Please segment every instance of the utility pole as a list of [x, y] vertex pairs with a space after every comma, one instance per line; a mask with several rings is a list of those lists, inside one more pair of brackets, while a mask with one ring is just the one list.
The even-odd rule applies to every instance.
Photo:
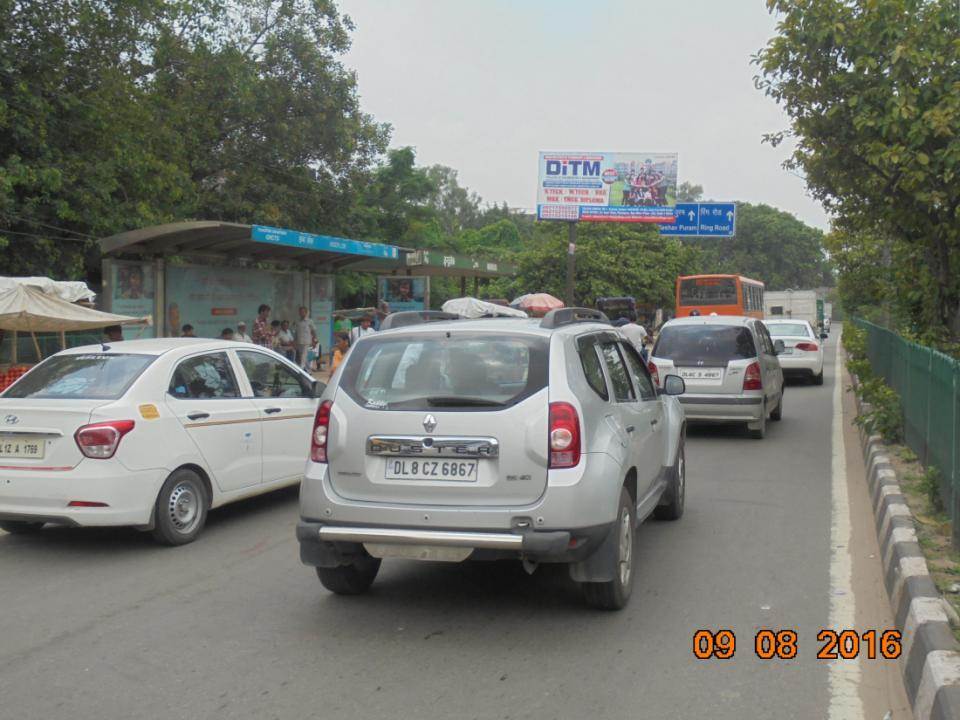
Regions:
[[565, 305], [572, 308], [575, 304], [575, 266], [576, 262], [575, 258], [577, 231], [577, 221], [570, 221], [568, 225], [567, 275], [566, 280]]

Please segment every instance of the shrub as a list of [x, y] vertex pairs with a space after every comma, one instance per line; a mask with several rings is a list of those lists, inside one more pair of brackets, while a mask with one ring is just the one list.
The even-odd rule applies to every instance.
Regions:
[[923, 475], [921, 476], [919, 485], [921, 490], [925, 494], [933, 509], [937, 512], [943, 511], [944, 507], [941, 494], [941, 474], [938, 468], [931, 466], [926, 468]]
[[843, 346], [850, 358], [854, 360], [862, 360], [866, 358], [866, 342], [867, 334], [865, 330], [858, 328], [851, 323], [847, 323], [843, 330], [842, 339]]
[[868, 433], [879, 433], [887, 443], [897, 443], [901, 441], [903, 436], [903, 419], [899, 395], [880, 378], [873, 377], [861, 382], [858, 388], [858, 393], [863, 401], [870, 404], [870, 410], [857, 418], [857, 423], [866, 429]]

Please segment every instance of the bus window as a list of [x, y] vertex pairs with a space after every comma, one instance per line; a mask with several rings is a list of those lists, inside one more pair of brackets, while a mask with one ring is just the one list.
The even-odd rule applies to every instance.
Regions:
[[715, 278], [703, 277], [701, 278], [686, 278], [681, 281], [680, 288], [680, 297], [681, 305], [738, 305], [737, 284], [735, 278]]

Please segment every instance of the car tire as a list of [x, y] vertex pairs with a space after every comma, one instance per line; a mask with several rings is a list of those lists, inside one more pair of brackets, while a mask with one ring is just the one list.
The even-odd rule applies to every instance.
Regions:
[[0, 529], [11, 534], [31, 534], [39, 532], [43, 527], [45, 523], [41, 522], [21, 521], [0, 521]]
[[681, 438], [677, 453], [677, 458], [673, 468], [671, 480], [661, 500], [666, 500], [666, 504], [658, 505], [654, 510], [655, 519], [672, 521], [678, 519], [683, 515], [685, 500], [685, 474], [686, 470], [684, 442]]
[[634, 552], [636, 517], [635, 503], [627, 490], [624, 486], [621, 490], [615, 525], [610, 532], [617, 533], [616, 542], [612, 543], [611, 551], [615, 554], [616, 573], [614, 579], [608, 582], [586, 582], [582, 584], [584, 594], [587, 604], [595, 608], [606, 610], [619, 610], [625, 607], [631, 595], [634, 572]]
[[822, 368], [819, 374], [812, 377], [812, 384], [818, 386], [822, 386], [824, 383], [824, 376]]
[[168, 478], [161, 489], [156, 501], [154, 526], [152, 533], [155, 540], [162, 544], [172, 546], [182, 545], [192, 542], [201, 531], [205, 523], [210, 502], [203, 481], [197, 473], [188, 469], [180, 469], [173, 472]]
[[778, 421], [782, 420], [783, 407], [784, 397], [785, 394], [783, 388], [781, 391], [781, 396], [778, 405], [770, 414], [770, 421]]
[[766, 432], [766, 424], [767, 414], [766, 405], [764, 401], [761, 410], [761, 415], [758, 428], [753, 428], [749, 426], [752, 425], [748, 423], [748, 433], [751, 438], [761, 440], [765, 438]]
[[381, 563], [381, 559], [365, 554], [349, 564], [331, 568], [317, 567], [316, 571], [321, 584], [328, 590], [339, 595], [357, 595], [366, 592], [372, 585], [378, 573]]

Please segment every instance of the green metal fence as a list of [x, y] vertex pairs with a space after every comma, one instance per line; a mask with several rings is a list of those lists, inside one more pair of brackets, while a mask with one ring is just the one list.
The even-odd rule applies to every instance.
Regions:
[[934, 466], [940, 470], [942, 479], [941, 492], [945, 507], [949, 510], [956, 540], [960, 531], [960, 459], [957, 454], [960, 443], [960, 362], [942, 353], [904, 339], [891, 331], [866, 321], [855, 319], [853, 323], [867, 332], [867, 355], [874, 372], [883, 378], [900, 395], [904, 418], [905, 442], [918, 456], [925, 466]]

